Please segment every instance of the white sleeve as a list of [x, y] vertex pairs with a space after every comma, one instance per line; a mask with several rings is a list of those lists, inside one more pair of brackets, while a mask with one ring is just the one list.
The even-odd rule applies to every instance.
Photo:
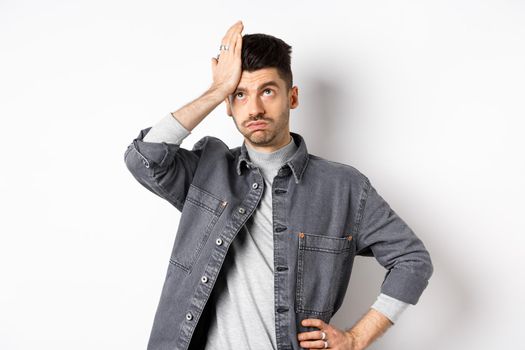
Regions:
[[148, 142], [156, 142], [158, 143], [163, 142], [180, 145], [183, 139], [187, 137], [191, 132], [184, 127], [180, 123], [171, 113], [169, 113], [166, 115], [155, 124], [152, 126], [148, 133], [144, 136], [143, 141]]

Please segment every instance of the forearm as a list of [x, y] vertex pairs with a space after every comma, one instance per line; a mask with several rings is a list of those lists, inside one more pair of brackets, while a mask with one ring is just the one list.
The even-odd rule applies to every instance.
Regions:
[[388, 318], [381, 313], [371, 308], [352, 328], [346, 330], [351, 336], [354, 345], [353, 350], [359, 350], [366, 349], [371, 344], [393, 324]]
[[176, 111], [171, 113], [173, 117], [177, 119], [183, 127], [189, 131], [193, 130], [197, 125], [227, 97], [226, 93], [212, 85], [212, 86], [196, 99], [188, 103]]

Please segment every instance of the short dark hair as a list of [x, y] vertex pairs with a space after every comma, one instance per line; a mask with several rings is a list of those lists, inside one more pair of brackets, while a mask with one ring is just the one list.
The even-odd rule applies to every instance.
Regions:
[[289, 90], [293, 85], [293, 77], [291, 69], [291, 46], [286, 43], [282, 40], [273, 36], [266, 34], [257, 33], [243, 35], [242, 40], [242, 69], [251, 72], [259, 69], [268, 68], [276, 68], [280, 76], [285, 82]]

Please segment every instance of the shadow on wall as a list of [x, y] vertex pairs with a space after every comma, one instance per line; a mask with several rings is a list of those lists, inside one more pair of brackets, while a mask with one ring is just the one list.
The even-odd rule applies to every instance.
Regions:
[[[308, 88], [304, 89], [299, 84], [299, 107], [292, 112], [290, 119], [291, 131], [298, 130], [299, 133], [304, 134], [308, 147], [310, 153], [324, 156], [329, 154], [334, 151], [337, 145], [345, 145], [348, 139], [340, 140], [338, 135], [345, 134], [344, 130], [348, 129], [352, 122], [352, 114], [347, 114], [340, 116], [338, 111], [343, 110], [347, 111], [352, 104], [350, 94], [344, 92], [343, 87], [331, 82], [329, 77], [321, 79], [301, 72], [303, 84], [307, 84]], [[336, 82], [340, 78], [334, 77], [332, 81]], [[332, 134], [335, 137], [327, 137]], [[327, 159], [331, 158], [327, 155]]]

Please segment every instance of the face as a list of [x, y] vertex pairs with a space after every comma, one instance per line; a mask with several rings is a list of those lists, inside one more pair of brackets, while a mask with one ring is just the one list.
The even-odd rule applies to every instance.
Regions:
[[245, 141], [256, 150], [266, 152], [272, 152], [287, 144], [290, 140], [289, 127], [289, 112], [298, 106], [298, 89], [296, 85], [287, 91], [285, 81], [280, 78], [276, 68], [266, 68], [251, 72], [243, 71], [236, 91], [226, 99], [227, 113], [232, 117], [237, 128], [244, 137]]

